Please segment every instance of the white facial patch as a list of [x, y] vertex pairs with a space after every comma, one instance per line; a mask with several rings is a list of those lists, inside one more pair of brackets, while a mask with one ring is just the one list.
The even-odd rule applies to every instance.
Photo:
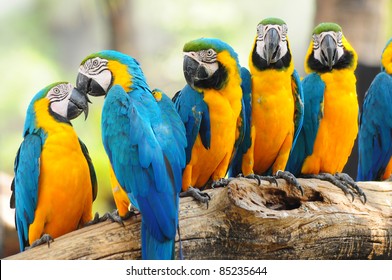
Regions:
[[183, 54], [187, 56], [188, 56], [195, 60], [207, 70], [208, 76], [210, 76], [218, 70], [219, 66], [218, 62], [217, 61], [217, 53], [216, 51], [212, 49], [207, 49], [209, 50], [203, 50], [196, 52], [188, 52]]
[[277, 56], [270, 62], [275, 63], [285, 55], [288, 51], [287, 40], [287, 36], [288, 28], [286, 24], [281, 25], [277, 25], [269, 24], [265, 25], [259, 24], [257, 27], [256, 50], [257, 54], [261, 57], [266, 60], [266, 36], [268, 32], [272, 29], [275, 29], [279, 36], [279, 40], [278, 45], [279, 52]]
[[107, 63], [108, 65], [108, 60], [100, 58], [101, 57], [94, 57], [96, 58], [91, 58], [85, 61], [86, 62], [79, 67], [79, 72], [88, 77], [95, 80], [102, 88], [106, 93], [110, 85], [112, 77], [112, 74], [108, 68]]
[[344, 53], [343, 45], [342, 40], [342, 32], [339, 32], [330, 31], [326, 32], [323, 32], [319, 34], [313, 34], [312, 39], [313, 37], [313, 47], [315, 60], [316, 59], [320, 61], [322, 60], [321, 55], [321, 51], [320, 47], [321, 43], [327, 35], [331, 36], [335, 42], [337, 47], [337, 60], [339, 60]]
[[57, 113], [65, 118], [67, 118], [67, 113], [69, 100], [73, 87], [74, 86], [69, 83], [63, 83], [57, 85], [51, 89], [48, 93], [46, 97], [50, 100], [50, 106], [53, 112]]

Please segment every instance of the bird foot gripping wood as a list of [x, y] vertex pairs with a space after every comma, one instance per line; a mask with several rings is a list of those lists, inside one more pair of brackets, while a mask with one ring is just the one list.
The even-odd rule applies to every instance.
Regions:
[[208, 209], [208, 203], [211, 198], [209, 194], [201, 191], [201, 190], [198, 189], [190, 186], [187, 191], [182, 192], [178, 195], [181, 197], [192, 197], [196, 200], [203, 203], [206, 203]]
[[278, 170], [275, 176], [263, 176], [255, 174], [251, 174], [244, 177], [248, 179], [253, 179], [257, 180], [259, 186], [263, 180], [275, 185], [278, 186], [278, 182], [277, 179], [283, 179], [289, 184], [296, 187], [301, 193], [302, 197], [304, 195], [304, 191], [303, 189], [293, 174], [287, 171]]
[[[255, 174], [251, 174], [244, 177], [247, 179], [253, 179], [257, 181], [259, 186], [261, 183], [261, 181], [267, 181], [272, 184], [273, 182], [277, 187], [278, 185], [278, 183], [275, 177], [273, 176], [263, 176]], [[241, 177], [240, 175], [239, 177]]]
[[234, 178], [219, 178], [221, 179], [212, 182], [211, 187], [212, 188], [226, 187]]
[[329, 173], [321, 173], [319, 174], [307, 174], [302, 176], [305, 178], [314, 178], [329, 182], [341, 189], [345, 194], [347, 196], [351, 196], [351, 201], [353, 202], [355, 198], [355, 196], [353, 190], [356, 192], [360, 199], [363, 204], [365, 204], [367, 200], [365, 193], [362, 190], [348, 174], [342, 173], [336, 173], [333, 175]]
[[124, 223], [124, 221], [132, 217], [136, 217], [136, 216], [140, 215], [140, 214], [139, 210], [132, 206], [127, 210], [129, 210], [125, 216], [120, 216], [118, 212], [118, 210], [113, 211], [112, 213], [108, 212], [103, 215], [100, 219], [100, 223], [102, 221], [110, 220], [111, 222], [115, 222], [121, 224], [119, 225], [125, 226]]
[[335, 176], [336, 178], [345, 184], [346, 184], [346, 186], [350, 187], [355, 190], [360, 199], [363, 204], [365, 204], [367, 200], [367, 198], [364, 192], [363, 191], [349, 175], [345, 173], [336, 173]]
[[91, 221], [85, 224], [84, 227], [93, 225], [102, 222], [109, 220], [120, 224], [125, 227], [123, 220], [124, 221], [134, 216], [138, 216], [140, 213], [137, 209], [131, 206], [128, 211], [126, 215], [122, 217], [122, 216], [119, 215], [118, 210], [114, 210], [112, 213], [108, 212], [103, 215], [104, 216], [99, 217], [99, 213], [95, 213], [94, 219]]
[[302, 197], [304, 195], [304, 191], [302, 187], [298, 182], [296, 178], [293, 174], [288, 171], [286, 171], [278, 170], [276, 173], [276, 178], [280, 178], [283, 179], [289, 184], [296, 187], [301, 193]]
[[48, 249], [50, 247], [50, 243], [55, 241], [54, 240], [49, 234], [43, 234], [41, 238], [35, 241], [28, 247], [26, 247], [26, 250], [46, 243], [48, 245]]

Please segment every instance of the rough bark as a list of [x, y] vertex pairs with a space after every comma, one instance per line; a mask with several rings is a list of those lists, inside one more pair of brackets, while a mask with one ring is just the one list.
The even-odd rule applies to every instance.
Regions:
[[[182, 198], [180, 204], [180, 227], [183, 251], [185, 259], [392, 259], [392, 182], [376, 182], [358, 183], [365, 192], [368, 200], [364, 205], [356, 196], [354, 201], [344, 195], [342, 191], [329, 183], [311, 179], [298, 179], [305, 191], [303, 197], [298, 190], [279, 179], [278, 186], [262, 181], [260, 186], [253, 180], [241, 178], [233, 180], [226, 188], [219, 188], [206, 191], [212, 196], [208, 208], [190, 198]], [[7, 259], [140, 259], [140, 216], [127, 220], [124, 227], [116, 223], [104, 222], [75, 231], [56, 239], [50, 246], [43, 245], [9, 257]], [[177, 238], [176, 249], [177, 254], [179, 242]]]

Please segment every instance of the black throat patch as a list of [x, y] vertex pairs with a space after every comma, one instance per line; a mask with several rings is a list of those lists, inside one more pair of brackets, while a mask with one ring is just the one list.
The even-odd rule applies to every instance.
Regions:
[[265, 60], [258, 55], [256, 51], [256, 45], [257, 47], [256, 43], [255, 45], [252, 52], [252, 61], [254, 65], [258, 70], [275, 69], [281, 69], [288, 68], [290, 64], [292, 56], [290, 50], [288, 49], [287, 53], [280, 59], [275, 63], [272, 63], [268, 65], [266, 60]]
[[334, 69], [338, 70], [345, 69], [352, 65], [353, 61], [353, 53], [346, 50], [344, 50], [344, 52], [342, 56], [332, 68], [333, 69], [329, 69], [329, 67], [322, 64], [319, 60], [315, 59], [314, 55], [314, 51], [313, 50], [309, 57], [307, 63], [308, 67], [312, 70], [319, 73], [324, 73], [329, 72]]
[[228, 75], [226, 68], [219, 62], [218, 63], [219, 67], [218, 68], [212, 76], [207, 79], [199, 80], [194, 82], [194, 86], [204, 89], [212, 88], [218, 90], [222, 89], [224, 85], [225, 85], [227, 81]]

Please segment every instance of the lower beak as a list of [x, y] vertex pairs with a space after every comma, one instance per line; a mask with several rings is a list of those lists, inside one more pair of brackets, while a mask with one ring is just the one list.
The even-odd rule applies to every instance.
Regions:
[[74, 88], [72, 91], [69, 101], [70, 101], [68, 106], [67, 113], [68, 119], [73, 119], [77, 117], [78, 117], [83, 111], [85, 115], [85, 119], [87, 119], [88, 113], [88, 102], [89, 102], [88, 98], [86, 94], [82, 94], [78, 89]]
[[106, 91], [93, 79], [81, 73], [79, 73], [77, 77], [76, 86], [78, 90], [87, 96], [87, 94], [94, 96], [104, 96], [106, 95]]

